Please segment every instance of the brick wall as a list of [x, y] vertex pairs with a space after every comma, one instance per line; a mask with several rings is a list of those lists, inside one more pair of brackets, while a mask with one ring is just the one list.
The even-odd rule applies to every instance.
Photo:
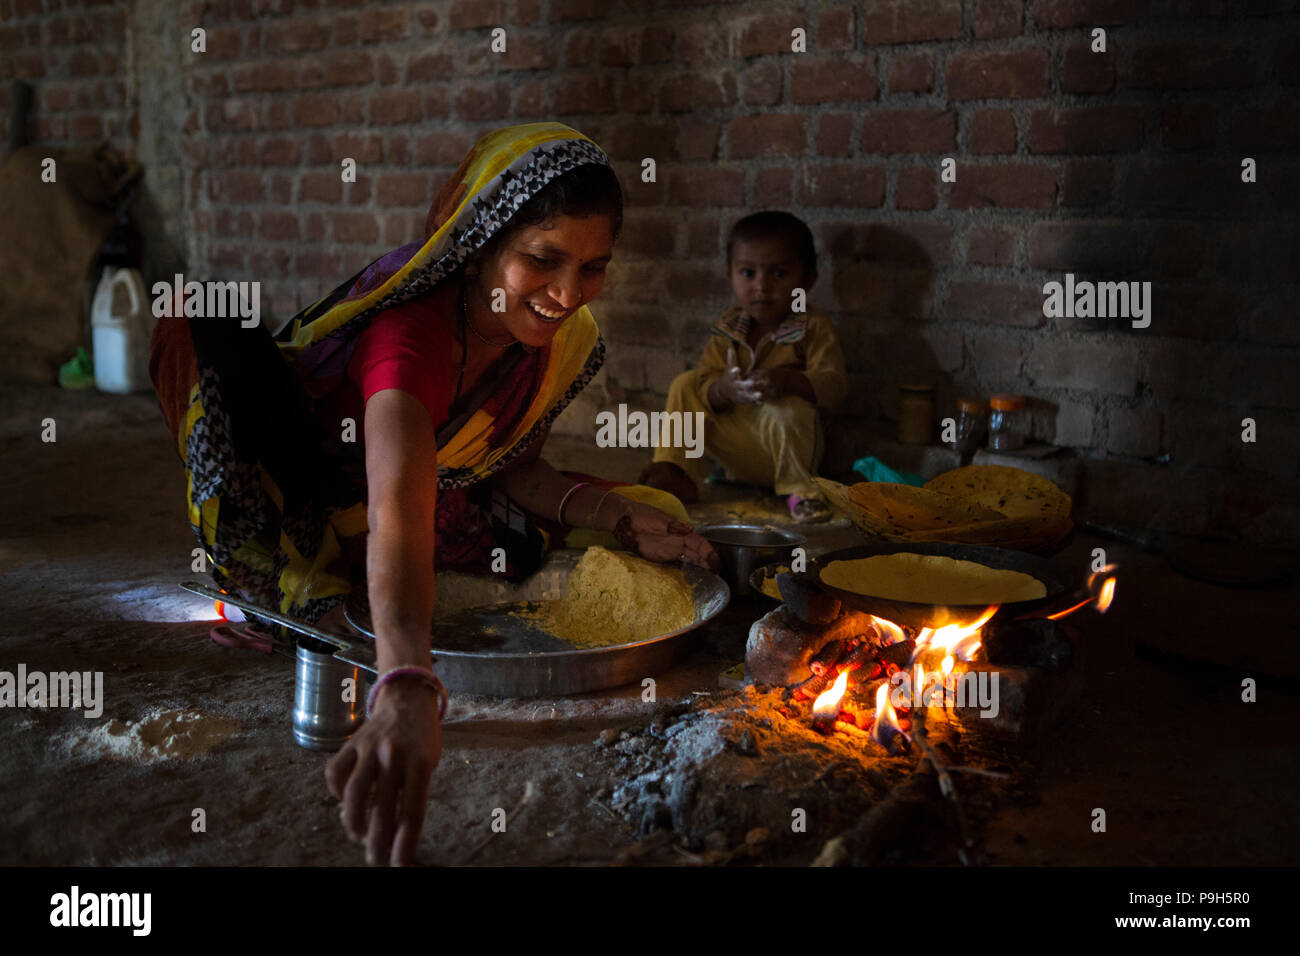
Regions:
[[[188, 270], [213, 277], [263, 280], [264, 301], [282, 320], [382, 252], [418, 236], [432, 194], [479, 132], [507, 123], [557, 118], [590, 134], [613, 156], [630, 204], [617, 261], [596, 311], [611, 347], [606, 371], [559, 427], [588, 432], [593, 409], [611, 401], [657, 402], [671, 377], [696, 358], [706, 325], [729, 301], [721, 256], [726, 227], [746, 211], [781, 206], [806, 218], [818, 240], [823, 273], [811, 299], [837, 321], [851, 364], [852, 395], [845, 424], [864, 454], [874, 433], [887, 433], [899, 383], [934, 380], [946, 415], [956, 394], [1012, 390], [1032, 395], [1035, 436], [1078, 449], [1085, 458], [1085, 502], [1093, 515], [1129, 525], [1235, 532], [1287, 544], [1300, 539], [1297, 278], [1300, 110], [1300, 20], [1294, 0], [882, 0], [867, 3], [598, 2], [594, 0], [404, 3], [213, 0], [179, 4], [177, 37], [133, 37], [130, 63], [123, 47], [133, 17], [162, 0], [104, 4], [0, 0], [1, 78], [28, 77], [38, 86], [36, 134], [52, 144], [107, 135], [130, 152], [138, 89], [149, 82], [151, 57], [179, 60], [184, 109], [138, 122], [173, 124], [183, 169], [175, 216], [187, 225]], [[1044, 318], [1042, 285], [1069, 272], [1081, 279], [1153, 282], [1151, 328], [1115, 321]], [[490, 28], [507, 28], [507, 53], [489, 52]], [[207, 53], [189, 52], [188, 29], [207, 30]], [[358, 182], [340, 183], [341, 158], [357, 159]], [[1258, 420], [1258, 443], [1240, 442], [1244, 416]], [[1241, 183], [1244, 156], [1258, 161], [1258, 183]], [[641, 182], [640, 160], [656, 158], [658, 182]], [[1106, 54], [1089, 50], [1092, 28], [1106, 29]], [[790, 52], [793, 28], [806, 31], [807, 53]], [[957, 182], [941, 181], [943, 158], [957, 160]]]

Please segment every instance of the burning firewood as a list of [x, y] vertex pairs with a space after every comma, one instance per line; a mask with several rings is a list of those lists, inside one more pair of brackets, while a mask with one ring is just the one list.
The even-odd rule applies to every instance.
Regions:
[[821, 677], [831, 671], [831, 677], [837, 676], [833, 670], [844, 652], [845, 642], [838, 640], [831, 640], [809, 661], [809, 668], [815, 676]]

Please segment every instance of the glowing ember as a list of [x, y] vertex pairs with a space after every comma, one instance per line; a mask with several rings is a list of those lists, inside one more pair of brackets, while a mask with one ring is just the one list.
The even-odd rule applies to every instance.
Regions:
[[910, 738], [900, 727], [893, 707], [889, 700], [888, 684], [881, 684], [877, 691], [876, 700], [876, 715], [870, 731], [871, 737], [891, 754], [897, 754], [906, 751], [910, 744]]
[[847, 689], [848, 671], [840, 671], [838, 678], [830, 688], [818, 696], [814, 702], [813, 710], [814, 716], [833, 717], [839, 713], [839, 704]]

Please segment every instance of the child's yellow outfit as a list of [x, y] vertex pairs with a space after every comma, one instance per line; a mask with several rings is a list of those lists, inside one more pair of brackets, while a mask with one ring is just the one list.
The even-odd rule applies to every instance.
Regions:
[[[725, 468], [730, 479], [771, 488], [779, 495], [822, 496], [812, 479], [825, 448], [818, 410], [831, 410], [844, 398], [846, 384], [843, 354], [832, 324], [824, 314], [816, 311], [789, 315], [774, 331], [760, 340], [752, 351], [747, 341], [754, 320], [735, 307], [719, 319], [697, 367], [678, 376], [671, 384], [666, 404], [666, 412], [705, 413], [705, 453]], [[710, 387], [732, 366], [739, 366], [743, 372], [784, 368], [800, 371], [808, 378], [816, 398], [816, 406], [793, 394], [757, 405], [736, 405], [722, 412], [714, 411], [707, 398]], [[704, 458], [686, 458], [686, 449], [660, 446], [655, 450], [654, 462], [671, 462], [684, 470], [698, 485], [704, 476]]]

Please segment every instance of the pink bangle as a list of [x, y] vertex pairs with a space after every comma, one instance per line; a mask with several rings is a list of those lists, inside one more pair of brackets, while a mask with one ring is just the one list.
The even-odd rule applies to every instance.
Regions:
[[448, 694], [445, 687], [432, 671], [418, 666], [405, 666], [390, 669], [378, 678], [368, 695], [366, 707], [367, 718], [373, 716], [374, 707], [379, 693], [384, 686], [394, 679], [407, 676], [418, 677], [438, 693], [440, 705], [439, 712], [440, 720], [445, 718], [448, 701]]
[[557, 512], [557, 522], [562, 525], [565, 524], [563, 516], [565, 507], [568, 501], [576, 492], [585, 487], [590, 486], [591, 482], [579, 482], [571, 487], [566, 493], [562, 499]]

